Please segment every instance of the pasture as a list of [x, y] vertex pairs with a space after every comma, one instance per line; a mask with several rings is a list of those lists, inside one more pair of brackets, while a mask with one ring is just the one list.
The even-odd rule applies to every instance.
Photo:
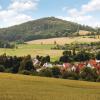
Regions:
[[51, 50], [52, 47], [54, 47], [54, 45], [51, 45], [47, 44], [49, 45], [43, 44], [44, 45], [38, 44], [21, 44], [23, 45], [18, 45], [18, 49], [4, 49], [0, 48], [0, 55], [4, 54], [5, 53], [8, 55], [13, 56], [17, 55], [15, 56], [21, 56], [32, 55], [30, 56], [35, 57], [37, 55], [43, 56], [50, 55], [52, 60], [53, 61], [58, 59], [62, 54], [63, 50]]
[[67, 37], [57, 38], [47, 39], [43, 39], [31, 41], [27, 42], [27, 44], [16, 45], [19, 47], [16, 49], [4, 49], [0, 48], [0, 55], [4, 54], [5, 52], [7, 55], [14, 56], [25, 56], [29, 54], [30, 55], [33, 57], [37, 55], [44, 56], [49, 55], [51, 56], [51, 60], [54, 61], [54, 60], [58, 60], [58, 59], [62, 54], [63, 50], [51, 50], [51, 48], [53, 48], [55, 46], [54, 43], [56, 40], [56, 44], [60, 44], [61, 45], [65, 44], [78, 43], [78, 42], [81, 43], [85, 43], [96, 42], [100, 41], [100, 39], [94, 38], [90, 38], [86, 36], [82, 37], [84, 36], [79, 36], [81, 37], [72, 37], [74, 38]]
[[45, 44], [54, 44], [55, 40], [57, 42], [55, 43], [62, 45], [66, 44], [77, 43], [75, 42], [80, 43], [85, 43], [98, 42], [100, 41], [100, 38], [99, 40], [96, 35], [96, 38], [91, 38], [87, 36], [80, 36], [78, 37], [67, 37], [57, 38], [45, 39], [35, 40], [27, 42], [29, 44], [42, 44], [40, 43]]
[[50, 78], [41, 77], [29, 76], [22, 75], [10, 74], [6, 74], [0, 73], [0, 100], [100, 100], [100, 83], [88, 82], [79, 81], [69, 80], [58, 79]]

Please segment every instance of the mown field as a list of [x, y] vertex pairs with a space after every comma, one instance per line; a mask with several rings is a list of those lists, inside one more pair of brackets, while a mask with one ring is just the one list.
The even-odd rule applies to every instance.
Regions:
[[74, 38], [70, 37], [65, 37], [57, 38], [45, 39], [35, 40], [27, 42], [29, 44], [39, 44], [43, 43], [44, 44], [54, 44], [55, 40], [57, 42], [55, 43], [62, 45], [66, 44], [77, 43], [75, 42], [80, 43], [85, 43], [98, 42], [100, 41], [100, 37], [98, 40], [98, 36], [95, 36], [95, 38], [91, 38], [88, 36], [81, 36], [77, 37], [72, 37]]
[[46, 56], [47, 54], [51, 56], [52, 61], [57, 60], [62, 54], [63, 50], [51, 50], [52, 47], [54, 47], [54, 45], [46, 44], [43, 45], [39, 44], [21, 44], [23, 45], [18, 45], [18, 49], [4, 49], [0, 48], [0, 55], [4, 54], [5, 52], [7, 55], [16, 56], [14, 55], [19, 56], [25, 56], [29, 54], [33, 57], [35, 57], [37, 55]]
[[69, 80], [58, 79], [48, 78], [39, 77], [29, 76], [22, 75], [6, 74], [0, 73], [0, 100], [100, 100], [100, 83], [95, 83], [79, 81]]

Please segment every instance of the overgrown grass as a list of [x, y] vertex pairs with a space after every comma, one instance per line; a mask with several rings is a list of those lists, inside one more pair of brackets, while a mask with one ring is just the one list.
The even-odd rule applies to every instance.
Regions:
[[100, 83], [95, 83], [79, 81], [67, 80], [59, 79], [47, 78], [37, 77], [21, 75], [5, 74], [0, 73], [0, 100], [100, 100]]

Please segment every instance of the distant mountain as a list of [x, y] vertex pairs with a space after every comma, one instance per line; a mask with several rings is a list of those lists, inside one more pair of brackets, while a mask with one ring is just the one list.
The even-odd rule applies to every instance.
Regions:
[[94, 29], [93, 28], [88, 26], [80, 25], [79, 24], [68, 21], [63, 20], [53, 17], [46, 17], [48, 18], [43, 18], [36, 20], [31, 21], [18, 25], [13, 26], [8, 28], [4, 28], [0, 29], [0, 40], [5, 40], [9, 41], [22, 40], [26, 41], [40, 39], [45, 38], [60, 37], [75, 35], [75, 32], [77, 32], [78, 26], [80, 30], [89, 31], [94, 31]]

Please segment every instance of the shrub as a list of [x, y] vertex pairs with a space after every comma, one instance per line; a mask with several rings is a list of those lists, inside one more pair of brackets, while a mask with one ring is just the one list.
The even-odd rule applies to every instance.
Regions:
[[30, 71], [34, 69], [33, 63], [30, 55], [27, 56], [21, 61], [19, 69], [19, 72], [25, 70], [26, 70]]
[[61, 56], [59, 60], [59, 62], [61, 62], [65, 63], [70, 61], [68, 56], [66, 55], [62, 56]]
[[54, 68], [51, 68], [53, 77], [57, 77], [56, 78], [60, 76], [61, 75], [60, 68], [56, 67], [52, 67]]
[[47, 69], [42, 69], [38, 74], [39, 76], [52, 77], [52, 72], [50, 68], [45, 68]]
[[75, 61], [86, 61], [90, 59], [91, 58], [91, 54], [84, 51], [79, 52], [76, 56], [75, 54]]
[[90, 67], [87, 67], [83, 68], [83, 69], [80, 73], [80, 77], [82, 80], [89, 81], [96, 81], [96, 80], [98, 76], [96, 70], [97, 69], [88, 68]]
[[34, 71], [32, 73], [33, 76], [38, 76], [38, 72]]
[[97, 59], [100, 60], [100, 52], [98, 52], [96, 56]]
[[50, 62], [50, 56], [48, 54], [45, 58], [46, 62]]
[[5, 71], [7, 73], [12, 73], [12, 68], [6, 68]]
[[0, 65], [0, 72], [4, 72], [5, 71], [5, 67], [2, 65]]
[[100, 82], [100, 75], [99, 75], [96, 81], [96, 82]]
[[66, 79], [70, 79], [77, 80], [79, 79], [79, 75], [77, 73], [73, 72], [70, 72], [66, 71], [62, 73], [62, 78]]
[[27, 70], [24, 70], [20, 71], [20, 73], [26, 75], [30, 75], [31, 73], [31, 72]]
[[61, 62], [65, 63], [71, 61], [71, 55], [72, 57], [71, 51], [64, 51], [63, 54], [64, 55], [60, 57], [59, 62]]

